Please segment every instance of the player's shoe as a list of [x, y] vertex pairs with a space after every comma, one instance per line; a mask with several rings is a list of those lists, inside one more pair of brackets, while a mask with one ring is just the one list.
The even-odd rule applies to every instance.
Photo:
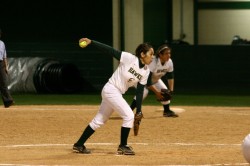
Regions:
[[88, 154], [89, 154], [92, 152], [89, 150], [83, 145], [80, 146], [76, 144], [74, 144], [73, 147], [73, 151], [77, 153]]
[[117, 154], [122, 155], [135, 155], [135, 153], [132, 148], [131, 146], [125, 145], [119, 145], [117, 152]]
[[10, 106], [14, 105], [14, 101], [12, 100], [8, 101], [5, 101], [4, 104], [5, 108], [9, 108]]
[[180, 116], [174, 112], [170, 110], [168, 111], [163, 113], [163, 116], [166, 117], [172, 117], [175, 118]]

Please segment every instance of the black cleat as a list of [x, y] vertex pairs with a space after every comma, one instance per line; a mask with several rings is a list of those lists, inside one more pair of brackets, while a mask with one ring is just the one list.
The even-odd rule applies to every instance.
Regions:
[[84, 145], [79, 146], [79, 145], [74, 144], [73, 147], [73, 151], [77, 153], [88, 154], [92, 153], [91, 152], [91, 151], [87, 149]]
[[135, 153], [132, 148], [133, 147], [131, 147], [127, 145], [119, 145], [117, 152], [119, 155], [135, 155]]
[[168, 111], [163, 113], [163, 116], [166, 117], [172, 117], [175, 118], [180, 116], [178, 115], [174, 112], [170, 110]]
[[8, 101], [5, 101], [4, 104], [5, 108], [9, 108], [10, 106], [14, 105], [14, 101], [12, 100]]

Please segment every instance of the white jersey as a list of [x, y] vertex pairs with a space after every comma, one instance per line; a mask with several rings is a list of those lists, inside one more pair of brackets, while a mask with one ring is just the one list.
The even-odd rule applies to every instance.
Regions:
[[109, 80], [109, 83], [113, 84], [115, 87], [119, 89], [122, 94], [123, 94], [127, 91], [129, 87], [135, 86], [138, 82], [143, 85], [144, 85], [148, 82], [147, 81], [150, 71], [147, 65], [146, 64], [143, 68], [139, 68], [139, 58], [134, 55], [130, 53], [126, 52], [122, 52], [120, 60], [120, 63], [118, 67]]
[[167, 62], [166, 61], [164, 65], [162, 65], [160, 59], [155, 56], [154, 56], [151, 63], [150, 62], [149, 68], [152, 73], [152, 80], [151, 80], [154, 85], [161, 77], [162, 77], [168, 72], [173, 72], [174, 69], [172, 60], [170, 58]]

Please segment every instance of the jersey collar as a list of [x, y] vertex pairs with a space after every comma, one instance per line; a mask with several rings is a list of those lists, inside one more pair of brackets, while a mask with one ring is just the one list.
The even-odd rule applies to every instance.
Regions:
[[139, 63], [139, 68], [143, 68], [145, 65], [144, 63], [143, 65], [141, 61], [138, 57]]

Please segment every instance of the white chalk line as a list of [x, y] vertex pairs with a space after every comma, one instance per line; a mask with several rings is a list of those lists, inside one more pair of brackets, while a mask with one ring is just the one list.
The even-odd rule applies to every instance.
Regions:
[[[249, 166], [249, 163], [230, 163], [226, 164], [207, 164], [199, 165], [201, 164], [197, 165], [155, 165], [156, 166], [230, 166], [234, 165], [241, 166]], [[79, 165], [38, 165], [22, 164], [1, 164], [0, 162], [0, 166], [81, 166]], [[105, 166], [137, 166], [139, 165], [102, 165]], [[144, 165], [140, 165], [140, 166], [144, 166]], [[147, 165], [145, 165], [145, 166], [149, 166]], [[154, 165], [150, 165], [153, 166], [154, 166]], [[86, 164], [85, 166], [87, 166]]]
[[[204, 144], [200, 143], [129, 143], [129, 145], [136, 145], [151, 146], [149, 145], [158, 146], [241, 146], [241, 144], [225, 144], [207, 143]], [[10, 145], [0, 146], [0, 148], [9, 148], [26, 147], [42, 147], [59, 146], [71, 146], [74, 144], [28, 144], [24, 145]], [[119, 144], [116, 143], [86, 143], [86, 145], [95, 145], [110, 146], [114, 146]]]
[[[131, 145], [137, 145], [148, 146], [152, 145], [163, 146], [163, 145], [168, 146], [241, 146], [241, 144], [220, 144], [208, 143], [204, 144], [200, 143], [128, 143]], [[32, 147], [43, 147], [62, 146], [71, 146], [74, 144], [28, 144], [24, 145], [10, 145], [0, 146], [0, 148], [13, 148]], [[249, 166], [249, 163], [223, 163], [221, 164], [217, 163], [219, 164], [212, 164], [194, 165], [156, 165], [159, 166], [229, 166], [234, 165], [243, 166], [247, 165]], [[34, 164], [36, 165], [24, 164], [8, 164], [0, 163], [0, 166], [77, 166], [75, 165], [40, 165]], [[117, 144], [115, 143], [86, 143], [86, 145], [93, 145], [112, 146], [117, 146]], [[118, 165], [105, 165], [108, 166], [118, 166]], [[125, 165], [128, 166], [137, 166], [135, 165]], [[120, 165], [119, 166], [123, 166], [124, 165]]]
[[[42, 107], [37, 107], [36, 106], [27, 108], [28, 110], [41, 111], [56, 110], [74, 111], [80, 111], [78, 110], [89, 111], [96, 111], [100, 108], [96, 106], [89, 106], [80, 108], [68, 107], [64, 108], [62, 107], [58, 108], [51, 106], [53, 107], [48, 107], [44, 106], [41, 108]], [[172, 110], [177, 113], [181, 113], [186, 111], [185, 109], [181, 108], [173, 107]], [[15, 110], [24, 109], [20, 107], [13, 107], [15, 106], [11, 107], [10, 109]], [[163, 109], [162, 108], [158, 108], [157, 111], [163, 111]]]
[[[42, 111], [51, 111], [49, 110], [56, 111], [60, 110], [67, 111], [80, 111], [78, 110], [87, 111], [95, 111], [99, 109], [95, 108], [81, 108], [83, 109], [79, 108], [55, 108], [45, 107], [43, 108], [27, 108], [27, 110]], [[16, 110], [22, 109], [24, 108], [19, 108], [15, 107], [17, 108], [11, 108], [9, 109]]]

